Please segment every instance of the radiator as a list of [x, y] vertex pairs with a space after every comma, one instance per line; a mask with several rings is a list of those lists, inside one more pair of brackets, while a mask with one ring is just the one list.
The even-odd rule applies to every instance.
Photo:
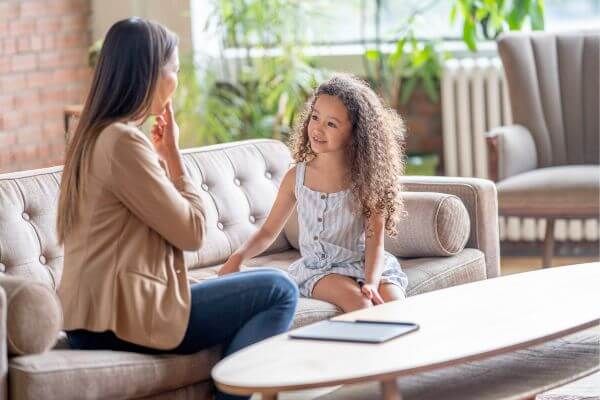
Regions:
[[[496, 126], [513, 124], [507, 87], [503, 77], [501, 61], [497, 58], [469, 58], [467, 59], [449, 59], [444, 65], [441, 84], [444, 168], [446, 176], [455, 176], [487, 178], [487, 151], [485, 143], [485, 133]], [[546, 223], [544, 219], [522, 218], [512, 217], [506, 218], [500, 217], [499, 221], [500, 239], [504, 241], [541, 241], [544, 237]], [[555, 224], [555, 238], [559, 241], [595, 241], [599, 239], [598, 219], [588, 220], [557, 220]]]

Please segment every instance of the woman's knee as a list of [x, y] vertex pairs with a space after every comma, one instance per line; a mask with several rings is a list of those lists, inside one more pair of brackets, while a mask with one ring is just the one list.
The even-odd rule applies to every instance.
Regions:
[[256, 278], [261, 280], [261, 285], [270, 290], [274, 289], [284, 298], [288, 301], [292, 301], [296, 303], [299, 296], [299, 292], [297, 284], [285, 272], [275, 268], [269, 268], [261, 267], [259, 273]]
[[286, 296], [292, 299], [296, 302], [299, 296], [299, 290], [297, 285], [295, 281], [290, 278], [288, 274], [280, 270], [276, 269], [271, 269], [271, 278], [273, 286], [276, 287], [284, 293], [286, 294]]

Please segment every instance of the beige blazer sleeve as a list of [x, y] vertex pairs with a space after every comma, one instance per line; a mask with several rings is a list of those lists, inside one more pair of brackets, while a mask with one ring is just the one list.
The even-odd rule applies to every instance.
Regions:
[[112, 178], [111, 187], [114, 194], [132, 213], [158, 233], [174, 246], [182, 250], [196, 250], [200, 248], [205, 234], [205, 215], [202, 201], [190, 178], [185, 175], [174, 181], [170, 181], [157, 156], [150, 142], [140, 133], [132, 132], [120, 135], [110, 156], [110, 174]]

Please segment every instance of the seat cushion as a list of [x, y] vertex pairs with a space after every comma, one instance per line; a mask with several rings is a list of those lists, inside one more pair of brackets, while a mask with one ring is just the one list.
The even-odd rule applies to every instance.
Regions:
[[411, 296], [435, 290], [481, 280], [486, 279], [486, 267], [484, 254], [479, 249], [466, 248], [460, 253], [454, 256], [448, 257], [437, 257], [421, 258], [401, 259], [400, 262], [408, 277], [409, 283], [407, 290], [407, 295]]
[[43, 354], [14, 357], [9, 362], [9, 379], [11, 398], [15, 400], [36, 399], [56, 399], [107, 398], [114, 399], [137, 398], [172, 390], [209, 379], [211, 370], [219, 358], [219, 351], [215, 348], [190, 355], [147, 355], [127, 352], [99, 351], [55, 350]]
[[497, 184], [499, 207], [501, 215], [530, 216], [582, 217], [589, 216], [596, 216], [600, 214], [600, 165], [572, 165], [564, 166], [541, 168], [511, 177], [502, 181]]
[[[293, 322], [292, 328], [296, 328], [329, 318], [341, 313], [341, 310], [332, 304], [319, 300], [307, 298], [300, 298], [298, 304]], [[299, 257], [299, 253], [293, 250], [257, 257], [245, 263], [243, 270], [258, 267], [271, 267], [280, 269], [286, 271], [291, 262]], [[198, 282], [207, 279], [216, 278], [220, 265], [205, 268], [190, 270], [188, 274], [191, 280]]]
[[[486, 268], [484, 255], [480, 250], [468, 248], [455, 255], [447, 257], [401, 258], [400, 263], [408, 278], [409, 284], [407, 290], [407, 295], [414, 295], [434, 290], [479, 280], [486, 279]], [[293, 326], [297, 327], [331, 317], [340, 312], [336, 307], [328, 303], [314, 299], [300, 298]], [[261, 256], [246, 262], [244, 269], [260, 267], [272, 267], [287, 271], [288, 266], [301, 255], [295, 249], [282, 252]], [[189, 271], [190, 278], [196, 281], [207, 279], [216, 278], [220, 265], [195, 270]]]

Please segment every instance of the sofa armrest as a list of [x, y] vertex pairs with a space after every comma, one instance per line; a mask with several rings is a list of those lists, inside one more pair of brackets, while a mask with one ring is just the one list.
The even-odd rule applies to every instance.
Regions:
[[520, 125], [511, 125], [495, 128], [486, 134], [486, 140], [488, 151], [488, 167], [490, 179], [496, 181], [500, 181], [514, 175], [537, 168], [537, 153], [534, 141], [530, 132], [524, 127]]
[[8, 376], [8, 367], [7, 344], [7, 314], [8, 312], [7, 297], [4, 290], [0, 285], [0, 400], [7, 400]]
[[460, 198], [468, 211], [470, 219], [470, 235], [466, 247], [476, 248], [482, 251], [485, 256], [487, 278], [492, 278], [500, 275], [498, 216], [498, 208], [496, 186], [492, 181], [484, 179], [474, 178], [446, 177], [432, 176], [404, 176], [402, 180], [404, 190], [411, 192], [437, 192], [451, 194]]

